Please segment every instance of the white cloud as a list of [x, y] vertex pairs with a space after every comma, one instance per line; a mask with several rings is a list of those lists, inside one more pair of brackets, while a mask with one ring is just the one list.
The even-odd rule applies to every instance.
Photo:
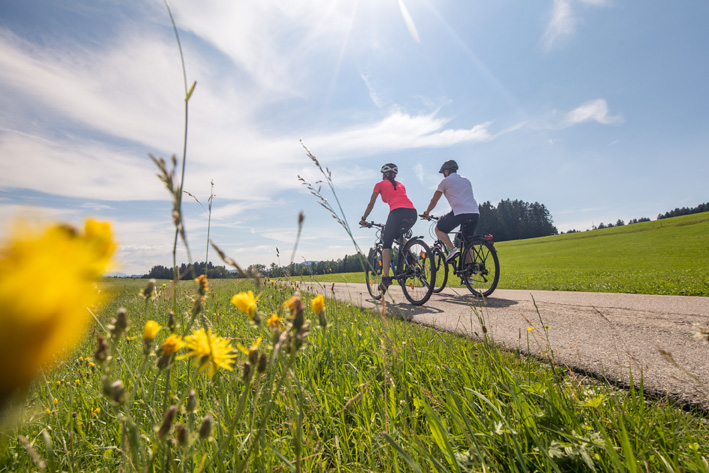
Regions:
[[33, 139], [22, 134], [5, 133], [0, 136], [0, 155], [8, 157], [0, 161], [0, 187], [29, 189], [52, 194], [98, 200], [147, 200], [162, 199], [166, 194], [155, 177], [154, 167], [147, 157], [141, 158], [109, 147], [104, 144], [82, 140], [48, 143], [42, 138]]
[[619, 115], [611, 115], [607, 103], [605, 99], [597, 99], [588, 102], [567, 113], [562, 124], [564, 126], [571, 126], [582, 123], [594, 121], [601, 124], [608, 125], [618, 124], [623, 122], [623, 117]]
[[366, 153], [370, 154], [415, 148], [429, 148], [444, 147], [466, 142], [482, 142], [489, 141], [494, 138], [488, 129], [491, 122], [476, 125], [469, 129], [445, 129], [449, 119], [437, 117], [433, 114], [425, 115], [410, 115], [397, 110], [376, 123], [366, 123], [361, 126], [330, 134], [318, 136], [308, 140], [313, 145], [313, 149], [319, 148], [328, 150], [330, 154], [345, 157]]
[[575, 31], [576, 20], [573, 14], [570, 2], [569, 0], [554, 0], [549, 22], [546, 30], [542, 39], [543, 47], [548, 50], [553, 47], [556, 42], [564, 38], [572, 35]]
[[546, 29], [541, 41], [543, 48], [548, 51], [565, 39], [571, 37], [575, 34], [579, 19], [573, 4], [576, 2], [587, 5], [599, 7], [608, 5], [610, 0], [553, 0], [553, 4]]

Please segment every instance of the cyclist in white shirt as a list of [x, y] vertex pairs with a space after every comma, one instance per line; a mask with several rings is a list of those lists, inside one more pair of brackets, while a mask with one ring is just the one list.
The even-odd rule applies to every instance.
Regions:
[[441, 196], [444, 195], [448, 201], [452, 210], [438, 220], [435, 230], [436, 234], [449, 250], [446, 261], [452, 260], [459, 252], [447, 234], [460, 225], [463, 236], [469, 246], [479, 219], [479, 209], [473, 193], [472, 185], [468, 179], [457, 174], [458, 164], [453, 160], [447, 160], [439, 170], [444, 176], [433, 196], [423, 216], [428, 219], [430, 213], [436, 206]]

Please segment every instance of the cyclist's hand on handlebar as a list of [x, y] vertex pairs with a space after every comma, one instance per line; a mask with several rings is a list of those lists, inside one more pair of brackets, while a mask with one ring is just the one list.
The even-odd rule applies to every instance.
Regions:
[[358, 223], [363, 227], [371, 227], [371, 223], [367, 222], [367, 221], [363, 219]]
[[425, 213], [418, 215], [422, 218], [426, 220], [431, 220], [431, 216], [427, 213], [429, 212], [423, 212]]

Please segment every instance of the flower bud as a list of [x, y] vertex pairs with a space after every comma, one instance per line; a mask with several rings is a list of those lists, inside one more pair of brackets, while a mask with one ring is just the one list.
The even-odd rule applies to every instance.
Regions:
[[212, 419], [210, 415], [206, 415], [203, 420], [203, 421], [199, 430], [199, 438], [203, 440], [208, 439], [211, 434], [212, 426]]
[[258, 373], [262, 373], [266, 371], [268, 359], [265, 353], [262, 353], [259, 358], [257, 367], [257, 371]]
[[170, 331], [174, 331], [175, 325], [175, 318], [173, 310], [169, 310], [168, 313], [168, 321], [167, 326]]
[[177, 442], [180, 447], [185, 448], [189, 446], [189, 432], [187, 427], [183, 423], [178, 423], [175, 427], [175, 431]]
[[251, 365], [256, 365], [258, 362], [259, 351], [257, 346], [252, 346], [249, 350], [248, 356], [248, 360]]
[[108, 345], [105, 339], [101, 335], [97, 335], [97, 342], [95, 351], [93, 355], [93, 359], [100, 363], [102, 363], [107, 359], [108, 355]]
[[175, 416], [177, 412], [177, 407], [173, 405], [165, 412], [163, 417], [163, 421], [158, 431], [158, 438], [163, 439], [169, 432], [171, 428]]
[[127, 329], [128, 323], [127, 317], [127, 313], [125, 308], [120, 308], [117, 313], [117, 317], [111, 320], [110, 328], [110, 332], [113, 338], [116, 339]]
[[242, 366], [243, 366], [243, 378], [242, 376], [243, 381], [248, 381], [250, 377], [252, 372], [251, 365], [249, 362], [244, 362]]
[[189, 413], [193, 412], [196, 409], [197, 405], [196, 391], [193, 389], [189, 391], [189, 392], [186, 405], [186, 411]]
[[151, 299], [153, 296], [156, 285], [156, 280], [151, 278], [145, 288], [141, 291], [140, 295], [147, 300]]
[[110, 388], [111, 394], [111, 399], [115, 404], [120, 405], [124, 403], [126, 395], [125, 388], [121, 380], [117, 380], [111, 384]]

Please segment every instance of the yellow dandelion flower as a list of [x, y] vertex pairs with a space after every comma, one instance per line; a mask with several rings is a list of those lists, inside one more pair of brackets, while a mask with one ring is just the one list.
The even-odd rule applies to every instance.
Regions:
[[283, 319], [280, 317], [275, 313], [267, 320], [266, 324], [269, 328], [270, 327], [274, 329], [282, 329], [284, 325], [282, 321]]
[[324, 304], [325, 300], [323, 295], [317, 295], [316, 297], [312, 299], [311, 303], [313, 312], [317, 314], [321, 313], [324, 309]]
[[232, 371], [236, 355], [229, 341], [212, 333], [211, 329], [207, 332], [202, 328], [183, 338], [189, 352], [176, 358], [179, 360], [193, 357], [197, 359], [199, 371], [207, 370], [210, 377], [214, 376], [218, 369], [224, 369]]
[[53, 412], [48, 408], [46, 408], [45, 411], [47, 414], [51, 414]]
[[78, 386], [80, 385], [80, 380], [76, 379], [75, 381], [75, 385]]
[[58, 405], [59, 401], [57, 398], [54, 398], [53, 400], [53, 404], [56, 405]]
[[162, 328], [156, 321], [148, 320], [145, 325], [143, 335], [143, 340], [152, 342], [159, 331]]
[[260, 296], [254, 297], [253, 292], [249, 290], [248, 292], [241, 292], [233, 296], [231, 303], [247, 315], [253, 321], [256, 316], [257, 302]]
[[256, 361], [251, 359], [258, 356], [258, 348], [263, 338], [258, 337], [257, 341], [248, 349], [241, 344], [242, 343], [237, 343], [237, 348], [243, 353], [249, 357], [249, 361], [254, 365]]
[[300, 295], [296, 294], [282, 304], [283, 306], [288, 308], [292, 312], [303, 310], [303, 304]]
[[526, 329], [530, 332], [534, 331], [534, 327], [531, 326]]
[[199, 294], [203, 296], [208, 292], [208, 281], [206, 275], [201, 275], [195, 279], [195, 282], [198, 283], [199, 287]]
[[186, 345], [182, 338], [175, 334], [171, 334], [162, 344], [158, 350], [158, 355], [164, 355], [168, 356], [174, 354]]
[[0, 380], [0, 401], [13, 390], [26, 386], [46, 366], [75, 346], [82, 339], [92, 317], [87, 308], [102, 303], [103, 297], [95, 284], [110, 266], [116, 246], [112, 239], [110, 224], [87, 219], [83, 230], [59, 224], [40, 230], [35, 226], [18, 221], [10, 237], [0, 248], [0, 366], [4, 367]]

